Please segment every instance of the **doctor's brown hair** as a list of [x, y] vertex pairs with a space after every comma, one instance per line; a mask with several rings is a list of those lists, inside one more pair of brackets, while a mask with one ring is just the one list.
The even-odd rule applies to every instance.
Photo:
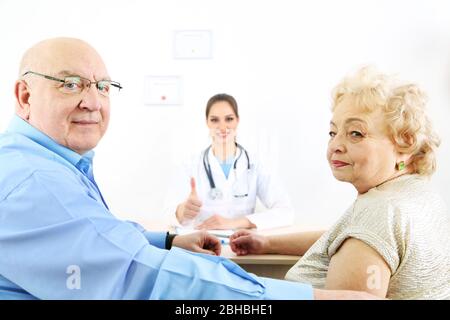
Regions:
[[231, 107], [236, 117], [239, 118], [238, 110], [238, 106], [236, 101], [234, 97], [230, 95], [223, 93], [219, 94], [217, 94], [213, 96], [208, 100], [206, 108], [206, 119], [208, 119], [209, 114], [212, 107], [215, 103], [223, 101], [227, 102]]

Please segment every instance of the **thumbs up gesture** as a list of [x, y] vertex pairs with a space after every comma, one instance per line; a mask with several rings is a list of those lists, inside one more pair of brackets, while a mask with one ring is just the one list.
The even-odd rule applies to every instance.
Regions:
[[199, 214], [202, 204], [197, 194], [195, 180], [192, 176], [190, 182], [191, 189], [190, 193], [186, 201], [179, 205], [177, 213], [178, 220], [182, 223], [195, 218]]

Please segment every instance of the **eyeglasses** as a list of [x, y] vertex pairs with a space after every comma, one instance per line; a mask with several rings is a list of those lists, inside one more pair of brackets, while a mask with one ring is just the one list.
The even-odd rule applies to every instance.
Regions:
[[71, 76], [67, 76], [62, 79], [57, 78], [32, 71], [27, 71], [21, 76], [25, 76], [31, 74], [37, 75], [45, 78], [46, 79], [60, 82], [63, 84], [58, 88], [62, 93], [71, 94], [80, 94], [84, 90], [94, 84], [100, 94], [107, 97], [109, 96], [111, 91], [118, 93], [122, 87], [119, 82], [108, 80], [100, 80], [95, 82], [85, 78], [75, 75]]

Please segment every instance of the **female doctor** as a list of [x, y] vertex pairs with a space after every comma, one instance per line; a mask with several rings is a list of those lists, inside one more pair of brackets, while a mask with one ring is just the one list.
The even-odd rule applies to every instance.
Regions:
[[[223, 229], [256, 228], [260, 229], [292, 225], [294, 217], [294, 213], [288, 197], [272, 174], [265, 169], [262, 163], [249, 154], [245, 148], [236, 142], [236, 132], [239, 122], [238, 107], [236, 101], [231, 95], [223, 94], [217, 94], [209, 99], [206, 109], [206, 123], [210, 131], [212, 144], [203, 151], [184, 170], [185, 175], [182, 184], [184, 191], [180, 192], [176, 208], [172, 207], [177, 220], [181, 225], [186, 225], [199, 229]], [[267, 209], [263, 212], [255, 213], [256, 196]]]

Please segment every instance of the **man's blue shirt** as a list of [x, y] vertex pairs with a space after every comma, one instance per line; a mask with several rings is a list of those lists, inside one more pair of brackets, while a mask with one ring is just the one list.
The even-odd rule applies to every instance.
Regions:
[[81, 155], [61, 145], [17, 116], [15, 116], [4, 134], [0, 134], [0, 299], [257, 299], [312, 299], [312, 286], [258, 277], [247, 273], [234, 263], [224, 258], [194, 253], [177, 248], [165, 250], [166, 232], [149, 232], [138, 224], [117, 219], [111, 213], [95, 181], [93, 171], [93, 150]]

